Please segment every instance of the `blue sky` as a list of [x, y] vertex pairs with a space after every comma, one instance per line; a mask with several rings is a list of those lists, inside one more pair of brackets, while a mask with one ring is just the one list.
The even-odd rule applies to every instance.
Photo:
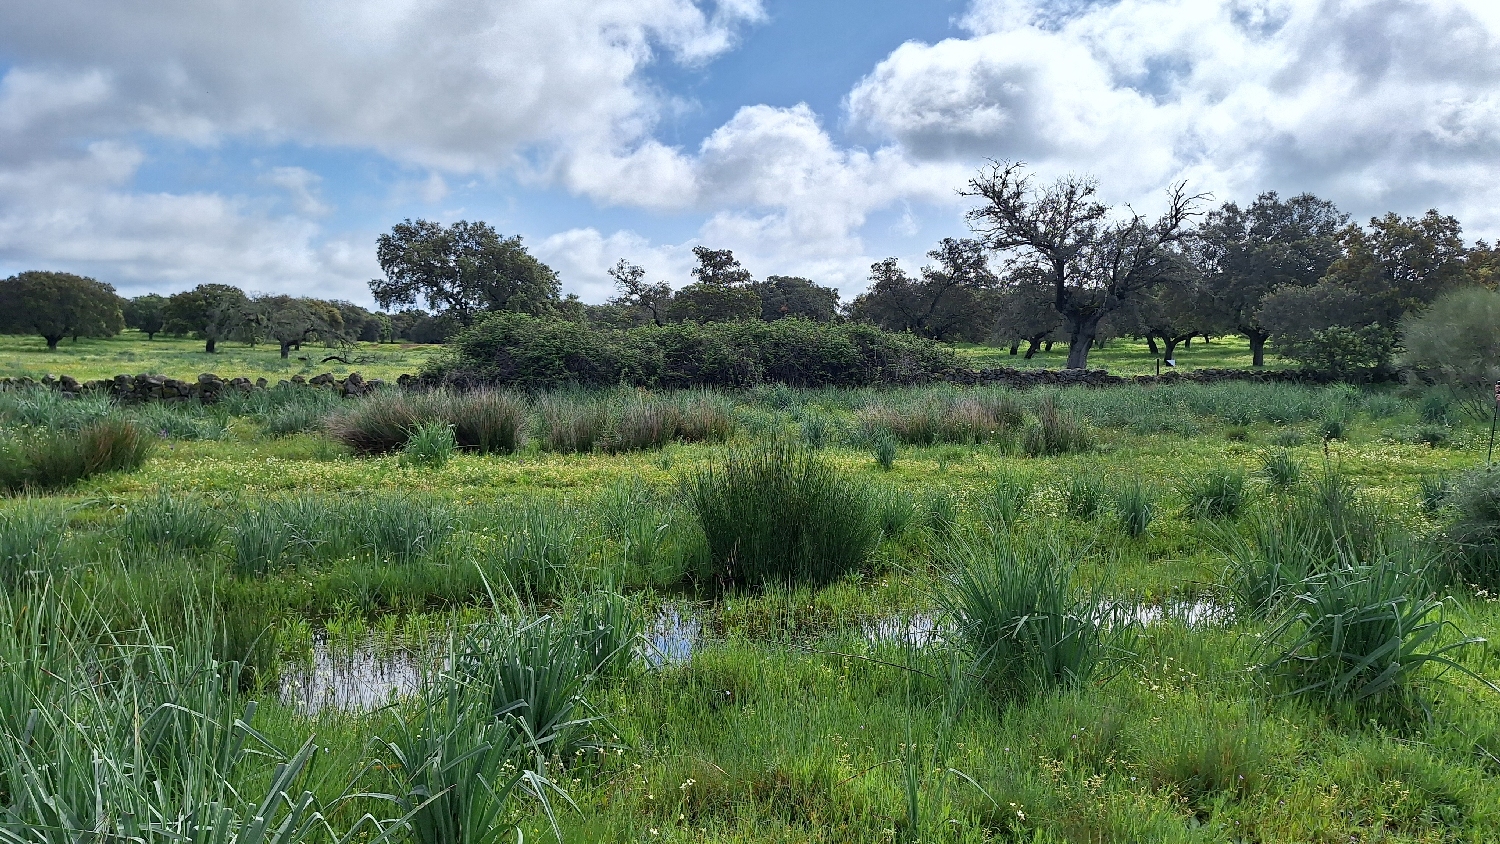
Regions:
[[1500, 222], [1500, 5], [1486, 0], [878, 0], [428, 0], [260, 0], [205, 4], [184, 0], [56, 0], [45, 4], [0, 1], [0, 274], [39, 267], [89, 273], [129, 293], [179, 290], [206, 281], [368, 302], [376, 236], [405, 217], [483, 219], [526, 242], [562, 274], [565, 289], [597, 302], [610, 293], [605, 269], [623, 256], [676, 285], [686, 280], [694, 244], [734, 249], [754, 274], [802, 274], [857, 294], [871, 263], [893, 254], [914, 270], [940, 237], [963, 234], [964, 201], [954, 192], [987, 157], [1025, 159], [1043, 180], [1072, 171], [1098, 175], [1106, 198], [1148, 209], [1177, 178], [1224, 200], [1249, 200], [1262, 190], [1319, 193], [1360, 218], [1390, 210], [1413, 215], [1434, 207], [1461, 217], [1471, 237], [1495, 238]]

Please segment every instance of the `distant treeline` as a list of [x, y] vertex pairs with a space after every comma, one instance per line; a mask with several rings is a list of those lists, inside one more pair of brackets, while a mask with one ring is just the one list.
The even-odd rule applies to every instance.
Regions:
[[[915, 276], [890, 257], [872, 265], [868, 289], [843, 306], [835, 289], [798, 276], [752, 277], [730, 251], [696, 247], [691, 281], [675, 287], [622, 258], [611, 270], [617, 294], [602, 305], [563, 295], [557, 273], [529, 253], [518, 236], [505, 237], [484, 222], [403, 221], [377, 240], [377, 258], [385, 276], [369, 283], [380, 313], [346, 302], [272, 295], [250, 296], [234, 287], [206, 284], [179, 294], [121, 300], [107, 284], [63, 273], [31, 272], [0, 281], [0, 331], [42, 334], [53, 348], [61, 338], [117, 334], [121, 326], [202, 338], [208, 352], [222, 339], [278, 343], [284, 356], [304, 342], [396, 341], [442, 343], [498, 312], [608, 331], [724, 323], [770, 324], [792, 317], [810, 323], [856, 323], [936, 341], [999, 344], [1028, 357], [1056, 342], [1068, 345], [1068, 368], [1086, 369], [1090, 350], [1115, 337], [1137, 337], [1166, 359], [1194, 337], [1243, 335], [1260, 367], [1268, 350], [1320, 373], [1354, 379], [1391, 374], [1404, 347], [1405, 324], [1422, 317], [1441, 296], [1471, 288], [1493, 290], [1500, 281], [1500, 250], [1482, 241], [1466, 244], [1458, 219], [1431, 210], [1419, 218], [1388, 214], [1358, 226], [1332, 203], [1306, 193], [1289, 199], [1267, 192], [1245, 207], [1232, 202], [1213, 207], [1178, 184], [1167, 191], [1167, 209], [1155, 219], [1100, 203], [1094, 180], [1072, 176], [1038, 187], [1021, 164], [994, 162], [961, 191], [976, 202], [968, 217], [971, 238], [944, 238]], [[1429, 325], [1428, 341], [1444, 333]]]

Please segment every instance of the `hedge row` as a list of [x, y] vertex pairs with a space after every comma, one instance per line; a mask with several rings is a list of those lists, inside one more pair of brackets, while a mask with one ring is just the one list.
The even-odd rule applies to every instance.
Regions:
[[782, 383], [801, 387], [901, 385], [946, 380], [969, 370], [954, 352], [934, 342], [907, 334], [893, 334], [868, 325], [818, 323], [797, 319], [698, 324], [686, 323], [625, 329], [595, 329], [582, 324], [508, 313], [494, 315], [455, 336], [446, 352], [429, 365], [421, 380], [427, 384], [461, 387], [500, 386], [534, 390], [574, 385], [588, 387], [623, 385], [663, 389], [710, 388], [743, 388], [765, 383]]

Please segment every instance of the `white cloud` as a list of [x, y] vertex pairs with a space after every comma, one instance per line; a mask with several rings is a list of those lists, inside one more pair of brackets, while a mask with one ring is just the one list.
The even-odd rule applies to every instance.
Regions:
[[1460, 216], [1475, 231], [1500, 231], [1500, 96], [1500, 6], [1487, 0], [1134, 0], [1042, 4], [1021, 0], [978, 0], [965, 21], [972, 35], [932, 44], [906, 44], [880, 63], [849, 95], [850, 119], [923, 160], [974, 160], [981, 156], [1026, 159], [1045, 173], [1093, 171], [1117, 200], [1137, 200], [1184, 176], [1226, 198], [1246, 199], [1263, 189], [1318, 192], [1363, 215], [1393, 208], [1411, 214], [1436, 205]]
[[263, 182], [285, 191], [294, 208], [300, 213], [309, 216], [323, 216], [330, 212], [330, 207], [322, 202], [318, 195], [322, 177], [302, 167], [288, 166], [274, 167], [261, 177]]

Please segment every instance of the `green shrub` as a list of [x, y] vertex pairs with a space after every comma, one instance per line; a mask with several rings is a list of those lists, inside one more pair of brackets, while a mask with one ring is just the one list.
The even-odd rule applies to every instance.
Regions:
[[1247, 501], [1246, 476], [1242, 471], [1217, 469], [1205, 473], [1198, 482], [1189, 486], [1184, 492], [1187, 512], [1195, 517], [1206, 518], [1237, 518]]
[[143, 550], [161, 549], [182, 552], [191, 551], [200, 552], [213, 548], [223, 531], [223, 523], [217, 508], [201, 496], [192, 494], [175, 494], [161, 487], [154, 496], [142, 499], [129, 509], [120, 526], [120, 532], [123, 539], [135, 548]]
[[1155, 491], [1137, 479], [1116, 489], [1114, 496], [1115, 513], [1124, 532], [1132, 538], [1140, 537], [1146, 533], [1155, 515]]
[[1268, 636], [1277, 653], [1265, 666], [1268, 671], [1291, 676], [1295, 694], [1316, 693], [1332, 698], [1358, 701], [1405, 689], [1423, 668], [1470, 670], [1455, 661], [1463, 649], [1483, 641], [1464, 637], [1446, 617], [1446, 601], [1433, 596], [1425, 578], [1426, 563], [1411, 547], [1381, 553], [1366, 563], [1350, 554], [1324, 572], [1308, 577], [1282, 620]]
[[708, 544], [714, 580], [742, 586], [758, 586], [769, 583], [826, 584], [858, 569], [873, 552], [880, 539], [880, 512], [869, 490], [811, 454], [786, 445], [735, 454], [695, 475], [687, 488]]
[[978, 674], [997, 693], [1010, 697], [1059, 686], [1071, 686], [1086, 683], [1109, 655], [1121, 627], [1107, 625], [1104, 611], [1098, 601], [1080, 595], [1072, 583], [1072, 570], [1059, 547], [1001, 541], [962, 544], [952, 556], [951, 567], [939, 590], [939, 602], [950, 619]]
[[[1399, 363], [1413, 376], [1425, 381], [1449, 386], [1472, 395], [1483, 395], [1500, 377], [1500, 341], [1494, 329], [1500, 322], [1500, 293], [1479, 286], [1452, 291], [1440, 296], [1427, 308], [1411, 312], [1402, 322], [1402, 338], [1405, 351]], [[1438, 422], [1447, 420], [1427, 419]]]
[[67, 523], [65, 511], [51, 502], [36, 500], [21, 500], [0, 508], [0, 587], [14, 588], [23, 583], [32, 572], [47, 572], [57, 558], [61, 539]]
[[1472, 584], [1488, 590], [1500, 589], [1500, 473], [1488, 468], [1471, 470], [1455, 480], [1443, 500], [1450, 508], [1451, 515], [1444, 536], [1455, 551], [1448, 558], [1452, 577], [1462, 582]]
[[918, 383], [940, 379], [967, 369], [954, 352], [930, 340], [855, 323], [819, 323], [793, 318], [764, 322], [698, 323], [690, 322], [626, 329], [597, 329], [578, 323], [506, 313], [491, 315], [451, 339], [451, 353], [433, 362], [423, 376], [431, 382], [464, 386], [480, 384], [529, 390], [627, 385], [657, 389], [740, 388], [779, 383], [795, 386], [869, 386]]
[[403, 447], [400, 460], [401, 465], [415, 467], [442, 468], [456, 449], [457, 445], [453, 427], [445, 422], [423, 422], [416, 427]]

